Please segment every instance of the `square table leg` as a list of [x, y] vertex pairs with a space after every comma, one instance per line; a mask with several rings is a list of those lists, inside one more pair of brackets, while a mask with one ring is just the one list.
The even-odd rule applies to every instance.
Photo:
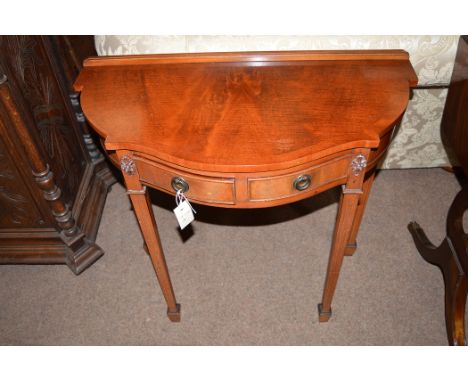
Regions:
[[[352, 235], [356, 235], [361, 221], [367, 196], [364, 197], [363, 184], [365, 172], [364, 169], [366, 165], [369, 152], [369, 150], [364, 150], [360, 151], [356, 150], [356, 158], [360, 157], [363, 166], [354, 167], [354, 159], [350, 167], [347, 182], [343, 189], [340, 199], [335, 227], [329, 259], [322, 299], [322, 302], [318, 305], [319, 319], [320, 322], [327, 322], [330, 318], [332, 314], [331, 305], [333, 297], [337, 284], [343, 260]], [[373, 176], [372, 174], [367, 178], [368, 186], [367, 193], [369, 193], [372, 182]], [[360, 200], [363, 201], [360, 208], [359, 204]]]
[[135, 165], [132, 166], [132, 158], [127, 152], [119, 152], [118, 155], [122, 165], [122, 171], [126, 185], [128, 194], [130, 198], [149, 254], [162, 291], [167, 304], [167, 314], [169, 319], [173, 322], [180, 322], [180, 304], [177, 303], [170, 278], [156, 223], [153, 212], [151, 203], [148, 192], [144, 186], [140, 183], [138, 174]]
[[370, 192], [375, 176], [375, 170], [370, 173], [366, 174], [363, 184], [362, 189], [362, 193], [360, 196], [350, 235], [345, 251], [345, 256], [352, 256], [355, 252], [357, 248], [357, 237], [359, 229], [364, 213], [367, 203]]

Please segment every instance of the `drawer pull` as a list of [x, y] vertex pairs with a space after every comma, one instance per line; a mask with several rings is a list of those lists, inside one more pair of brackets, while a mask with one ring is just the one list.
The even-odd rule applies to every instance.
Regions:
[[300, 175], [295, 179], [293, 184], [294, 188], [300, 191], [306, 190], [311, 184], [311, 176], [309, 175]]
[[173, 177], [171, 183], [172, 188], [177, 192], [179, 190], [185, 193], [189, 190], [189, 184], [181, 177]]

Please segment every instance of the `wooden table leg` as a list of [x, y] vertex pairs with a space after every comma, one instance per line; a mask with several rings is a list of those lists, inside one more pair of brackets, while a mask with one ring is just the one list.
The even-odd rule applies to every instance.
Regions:
[[[463, 217], [468, 210], [468, 183], [465, 177], [460, 182], [464, 185], [452, 202], [448, 212], [446, 228], [447, 230], [447, 236], [452, 252], [452, 288], [449, 289], [453, 292], [450, 298], [451, 305], [448, 317], [451, 323], [451, 335], [454, 340], [453, 345], [467, 345], [465, 333], [465, 310], [468, 288], [468, 233], [464, 230]], [[446, 306], [446, 322], [447, 320], [447, 304]]]
[[468, 280], [467, 276], [460, 272], [459, 266], [456, 262], [454, 257], [452, 255], [444, 273], [443, 271], [445, 283], [445, 316], [449, 345], [467, 345], [465, 334], [465, 310], [468, 288]]
[[[156, 224], [149, 195], [145, 187], [141, 185], [136, 168], [134, 166], [127, 171], [122, 167], [127, 189], [129, 195], [147, 248], [162, 291], [167, 304], [167, 314], [169, 319], [173, 322], [180, 322], [180, 311], [181, 307], [176, 301], [166, 262]], [[120, 159], [124, 161], [131, 161], [131, 156], [123, 153], [118, 153]]]
[[362, 190], [363, 192], [360, 196], [355, 216], [351, 230], [350, 236], [347, 243], [345, 251], [345, 255], [352, 256], [355, 252], [357, 248], [357, 237], [359, 229], [364, 213], [370, 192], [375, 176], [375, 170], [370, 173], [366, 174], [363, 184]]
[[448, 340], [450, 345], [467, 345], [465, 333], [465, 310], [468, 288], [468, 253], [467, 251], [468, 235], [464, 233], [463, 226], [463, 214], [468, 208], [468, 187], [465, 186], [456, 196], [449, 210], [447, 220], [447, 236], [443, 241], [439, 247], [435, 247], [429, 240], [420, 226], [415, 222], [411, 222], [408, 226], [416, 246], [423, 259], [430, 263], [439, 267], [443, 274], [445, 293], [445, 316]]
[[[319, 317], [319, 322], [327, 322], [330, 318], [332, 313], [331, 308], [331, 304], [338, 280], [340, 271], [345, 253], [353, 227], [355, 221], [359, 223], [362, 217], [357, 217], [358, 209], [358, 204], [363, 192], [362, 188], [363, 184], [364, 172], [362, 167], [356, 171], [355, 169], [348, 175], [348, 181], [344, 187], [341, 195], [339, 205], [335, 228], [329, 260], [323, 293], [322, 302], [318, 305]], [[372, 183], [369, 181], [369, 190]], [[365, 158], [367, 158], [368, 153], [367, 151]], [[364, 168], [366, 162], [364, 160]], [[364, 210], [364, 205], [362, 211]]]
[[418, 250], [423, 259], [431, 264], [436, 265], [441, 271], [443, 275], [445, 292], [445, 317], [448, 341], [450, 345], [466, 345], [465, 332], [465, 309], [468, 287], [468, 277], [461, 272], [455, 258], [456, 254], [454, 254], [447, 238], [443, 241], [439, 247], [435, 247], [428, 239], [421, 227], [415, 222], [411, 222], [408, 227]]

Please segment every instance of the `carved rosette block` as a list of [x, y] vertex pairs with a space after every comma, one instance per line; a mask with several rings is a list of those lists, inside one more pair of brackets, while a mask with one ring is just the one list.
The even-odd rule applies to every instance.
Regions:
[[361, 172], [363, 170], [367, 167], [367, 160], [365, 156], [361, 154], [359, 154], [352, 160], [351, 165], [353, 175], [358, 176]]
[[133, 160], [130, 156], [126, 155], [122, 156], [122, 157], [120, 161], [121, 169], [124, 172], [128, 175], [134, 175], [136, 170], [136, 168], [135, 164]]

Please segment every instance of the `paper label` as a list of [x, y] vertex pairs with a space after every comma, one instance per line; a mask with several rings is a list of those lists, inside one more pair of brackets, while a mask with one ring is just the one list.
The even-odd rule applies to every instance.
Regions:
[[180, 202], [177, 207], [173, 210], [177, 219], [181, 229], [183, 229], [188, 225], [194, 220], [194, 215], [191, 207], [187, 200], [183, 200], [185, 201]]

